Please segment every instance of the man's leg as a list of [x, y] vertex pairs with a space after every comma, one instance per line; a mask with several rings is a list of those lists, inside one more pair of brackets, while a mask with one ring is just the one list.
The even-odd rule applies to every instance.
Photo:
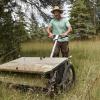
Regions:
[[68, 57], [69, 51], [69, 47], [68, 42], [62, 42], [61, 45], [61, 49], [62, 57]]
[[56, 45], [53, 57], [59, 57], [60, 49], [60, 45], [58, 41], [57, 44], [58, 45]]

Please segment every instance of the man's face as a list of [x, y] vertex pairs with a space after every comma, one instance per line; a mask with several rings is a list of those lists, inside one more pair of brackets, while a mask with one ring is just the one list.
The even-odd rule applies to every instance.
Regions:
[[54, 13], [53, 14], [56, 19], [58, 19], [62, 16], [59, 15], [61, 14], [60, 11], [54, 11]]

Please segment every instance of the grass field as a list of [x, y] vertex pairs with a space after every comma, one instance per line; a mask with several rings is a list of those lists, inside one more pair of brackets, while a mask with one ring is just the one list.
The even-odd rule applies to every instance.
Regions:
[[[71, 88], [68, 92], [66, 92], [54, 97], [54, 100], [100, 100], [100, 40], [93, 40], [89, 41], [78, 41], [70, 42], [70, 55], [73, 55], [72, 60], [76, 73], [76, 81], [75, 86]], [[11, 89], [6, 88], [4, 84], [0, 84], [0, 100], [50, 100], [50, 98], [41, 93], [42, 94], [33, 94], [29, 92], [25, 93]], [[22, 43], [22, 48], [21, 55], [24, 56], [49, 56], [51, 50], [52, 44], [51, 42], [41, 41], [40, 42], [40, 43], [32, 41], [28, 42]]]

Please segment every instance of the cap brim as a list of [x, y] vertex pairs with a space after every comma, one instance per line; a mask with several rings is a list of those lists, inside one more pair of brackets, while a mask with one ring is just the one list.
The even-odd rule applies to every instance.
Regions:
[[63, 10], [61, 10], [55, 9], [57, 10], [52, 10], [51, 13], [54, 13], [54, 11], [60, 11], [58, 12], [63, 13]]

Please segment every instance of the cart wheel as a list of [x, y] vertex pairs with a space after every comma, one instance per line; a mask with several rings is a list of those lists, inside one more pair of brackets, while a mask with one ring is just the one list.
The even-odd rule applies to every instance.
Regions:
[[70, 85], [74, 83], [75, 81], [75, 71], [73, 65], [69, 64], [68, 70], [67, 73], [67, 80], [66, 85]]
[[75, 72], [74, 68], [72, 64], [68, 64], [64, 71], [63, 77], [61, 82], [60, 85], [60, 86], [62, 90], [66, 90], [69, 89], [72, 85], [73, 83], [74, 85], [75, 79]]

